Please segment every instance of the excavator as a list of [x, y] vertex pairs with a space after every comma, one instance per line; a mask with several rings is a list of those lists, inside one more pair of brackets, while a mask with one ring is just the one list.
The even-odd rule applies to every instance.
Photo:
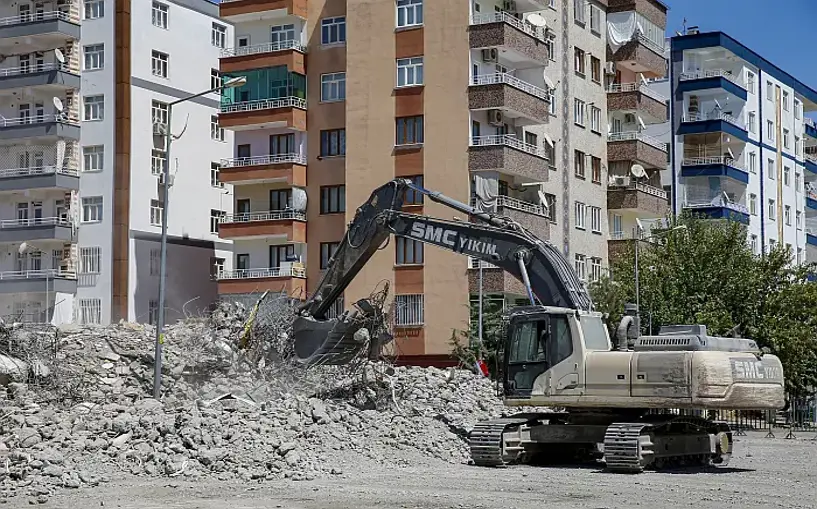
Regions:
[[[469, 435], [471, 458], [476, 465], [485, 466], [548, 462], [581, 464], [602, 460], [610, 472], [630, 473], [684, 466], [725, 467], [733, 453], [733, 437], [729, 424], [709, 418], [713, 410], [767, 410], [784, 408], [784, 374], [779, 358], [763, 351], [752, 339], [709, 336], [703, 325], [667, 326], [651, 337], [632, 333], [634, 316], [625, 316], [612, 343], [602, 313], [595, 311], [590, 297], [578, 275], [556, 246], [539, 238], [510, 218], [482, 211], [399, 177], [374, 190], [367, 201], [359, 207], [314, 294], [299, 307], [292, 330], [296, 358], [307, 366], [344, 364], [378, 343], [361, 330], [373, 309], [363, 298], [350, 310], [328, 319], [331, 306], [368, 261], [394, 235], [418, 241], [482, 260], [506, 271], [523, 283], [530, 304], [507, 310], [500, 385], [505, 407], [546, 407], [540, 412], [523, 412], [478, 423]], [[402, 210], [403, 199], [410, 190], [468, 217], [449, 220], [414, 214]]]

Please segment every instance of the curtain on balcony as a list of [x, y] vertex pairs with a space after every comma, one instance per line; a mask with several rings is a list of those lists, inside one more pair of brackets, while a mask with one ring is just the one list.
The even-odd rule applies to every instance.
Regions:
[[498, 180], [486, 178], [479, 174], [475, 174], [473, 182], [474, 187], [475, 203], [474, 207], [479, 211], [486, 212], [494, 212], [496, 206], [498, 191]]

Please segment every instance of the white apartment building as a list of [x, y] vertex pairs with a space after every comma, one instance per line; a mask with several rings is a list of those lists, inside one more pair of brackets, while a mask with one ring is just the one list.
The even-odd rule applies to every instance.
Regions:
[[[4, 118], [0, 134], [0, 240], [4, 248], [0, 257], [0, 316], [35, 321], [105, 323], [121, 319], [144, 322], [154, 321], [157, 314], [159, 254], [162, 206], [159, 174], [165, 159], [164, 146], [152, 137], [154, 123], [167, 122], [167, 103], [219, 86], [217, 71], [220, 50], [232, 36], [232, 27], [218, 19], [218, 7], [205, 0], [63, 0], [48, 2], [22, 2], [0, 8], [0, 48], [14, 48], [0, 67], [0, 113]], [[205, 309], [217, 296], [216, 283], [210, 278], [214, 265], [229, 264], [230, 243], [217, 239], [218, 218], [232, 210], [231, 189], [218, 183], [218, 164], [232, 152], [230, 134], [217, 128], [218, 95], [210, 94], [173, 107], [167, 286], [167, 319]]]

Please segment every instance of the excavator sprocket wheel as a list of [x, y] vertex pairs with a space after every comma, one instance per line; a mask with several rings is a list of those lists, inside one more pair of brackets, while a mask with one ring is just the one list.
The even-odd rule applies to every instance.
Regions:
[[478, 423], [470, 433], [469, 442], [471, 457], [475, 465], [499, 467], [512, 463], [518, 462], [523, 455], [525, 449], [521, 443], [510, 442], [505, 440], [505, 433], [513, 430], [526, 423], [529, 419], [513, 418], [501, 418]]

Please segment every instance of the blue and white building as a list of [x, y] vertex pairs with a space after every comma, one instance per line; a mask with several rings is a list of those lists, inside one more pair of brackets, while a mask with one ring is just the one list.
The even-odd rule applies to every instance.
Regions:
[[801, 262], [817, 258], [817, 192], [811, 191], [812, 183], [817, 191], [817, 128], [805, 113], [817, 111], [817, 91], [721, 31], [703, 33], [690, 29], [688, 34], [671, 38], [670, 71], [671, 164], [669, 170], [672, 184], [671, 207], [677, 213], [684, 209], [697, 211], [711, 217], [732, 219], [748, 225], [750, 246], [758, 254], [782, 242], [791, 248], [793, 261]]

